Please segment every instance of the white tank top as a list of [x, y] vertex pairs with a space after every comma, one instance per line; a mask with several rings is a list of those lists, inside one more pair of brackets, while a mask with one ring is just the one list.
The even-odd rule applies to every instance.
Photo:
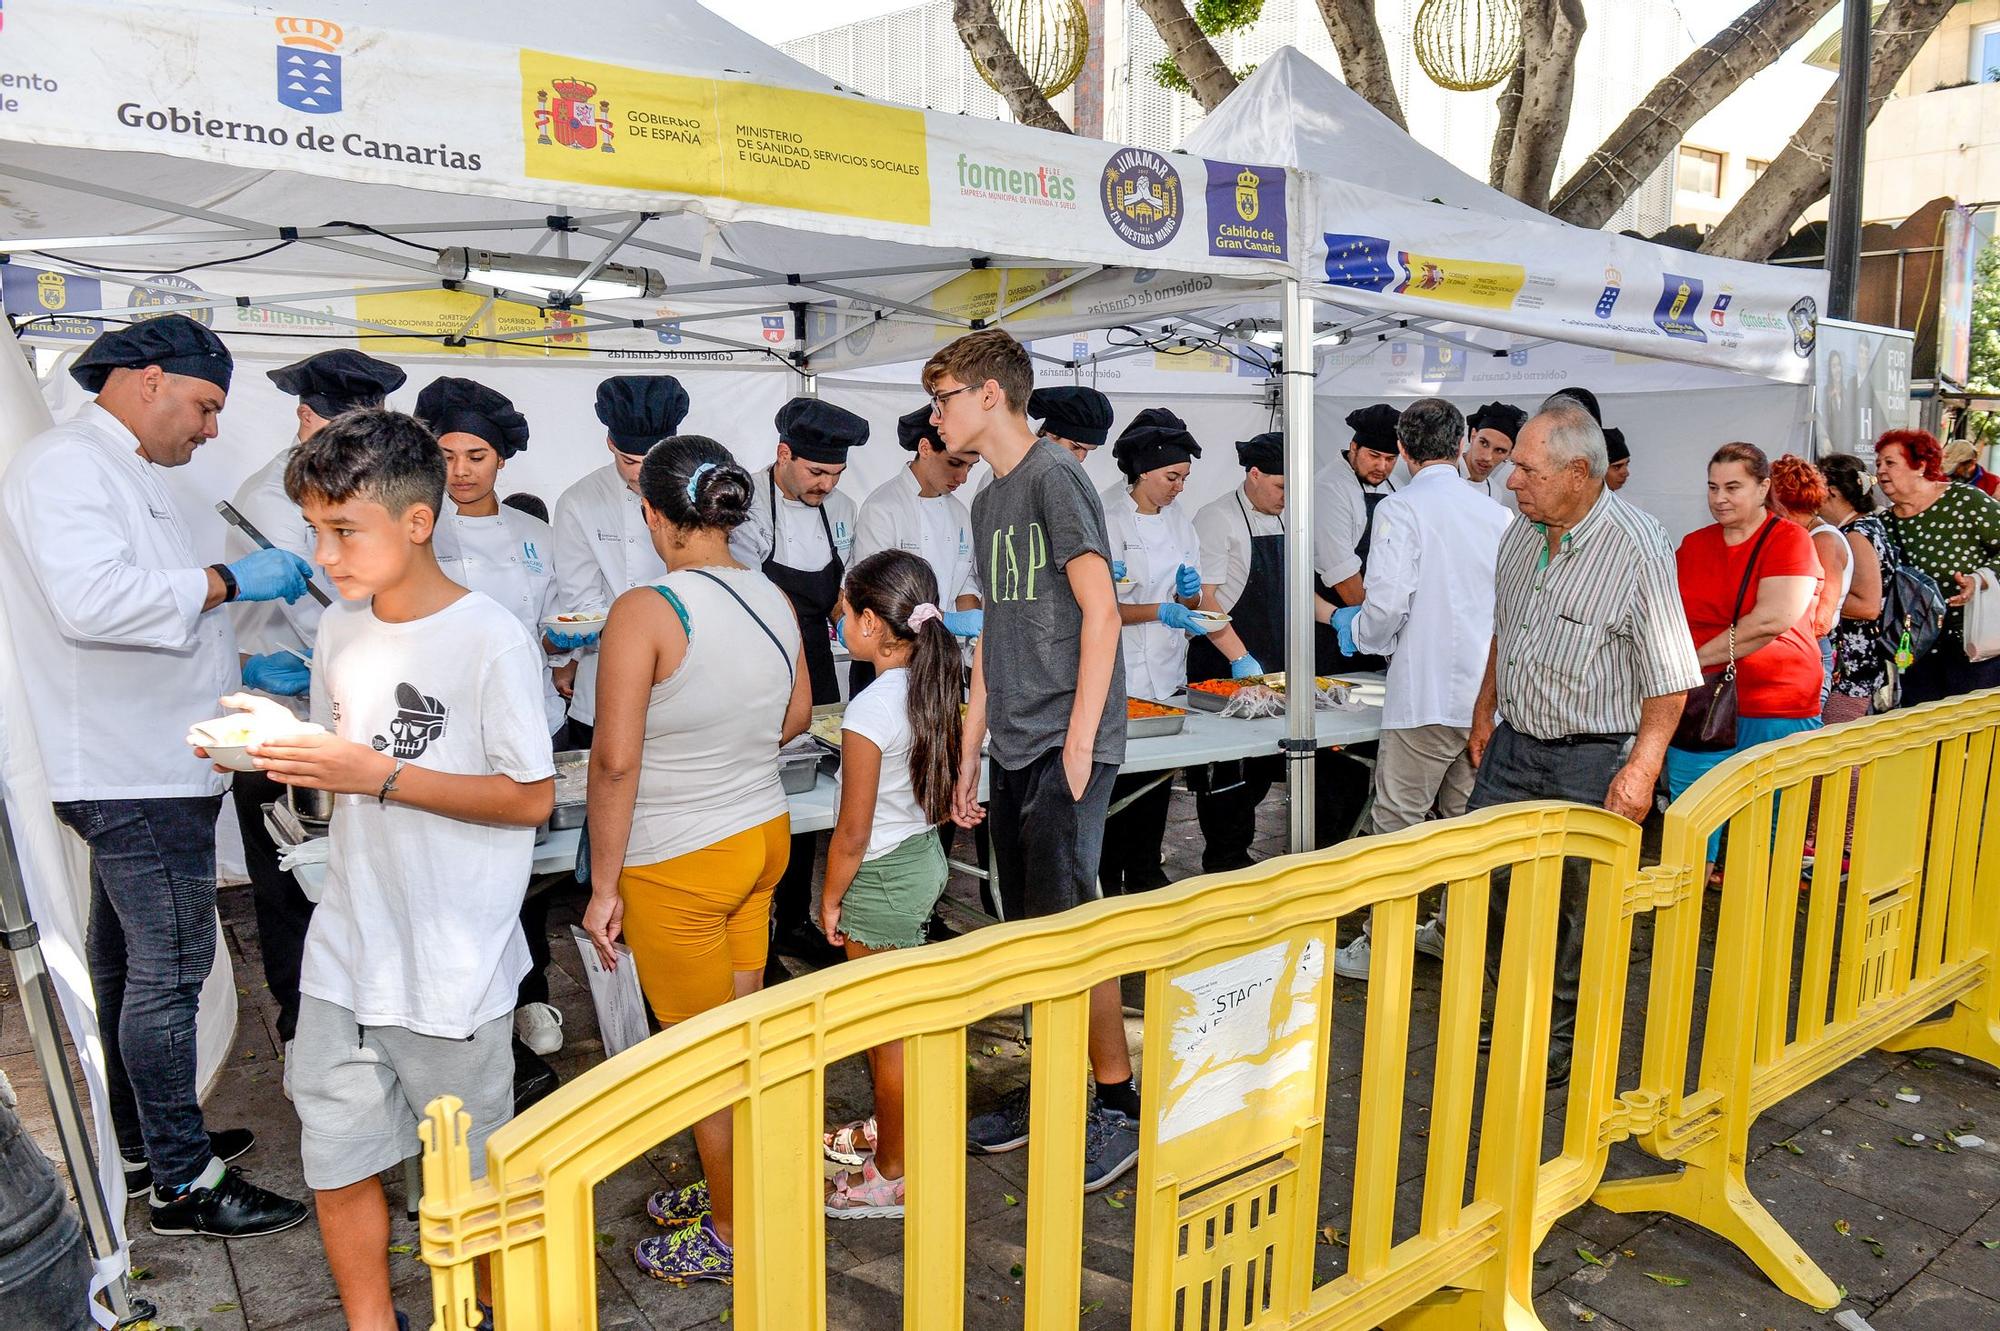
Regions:
[[788, 805], [780, 783], [778, 752], [801, 638], [796, 619], [785, 596], [759, 570], [711, 568], [670, 572], [661, 582], [684, 617], [690, 643], [679, 668], [651, 688], [633, 823], [624, 861], [627, 865], [651, 864], [709, 846], [785, 813]]

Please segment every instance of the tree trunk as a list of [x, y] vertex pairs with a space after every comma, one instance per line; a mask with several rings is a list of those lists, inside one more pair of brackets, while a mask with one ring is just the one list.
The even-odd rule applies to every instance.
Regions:
[[1038, 128], [1066, 133], [1072, 131], [1027, 73], [995, 15], [991, 0], [953, 0], [952, 17], [959, 36], [975, 63], [989, 74], [1017, 121]]
[[1581, 0], [1525, 0], [1522, 5], [1523, 65], [1522, 95], [1512, 132], [1512, 145], [1500, 186], [1505, 193], [1536, 208], [1545, 208], [1571, 112], [1577, 52], [1586, 24]]
[[1489, 185], [1496, 189], [1503, 189], [1508, 164], [1512, 155], [1525, 77], [1525, 69], [1522, 57], [1517, 57], [1513, 70], [1497, 100], [1498, 119], [1489, 159]]
[[1407, 122], [1392, 77], [1388, 51], [1375, 15], [1373, 0], [1317, 0], [1323, 21], [1339, 56], [1344, 82], [1396, 125], [1407, 130]]
[[1239, 81], [1219, 56], [1209, 38], [1195, 22], [1183, 0], [1138, 0], [1139, 7], [1151, 20], [1204, 112], [1211, 112], [1239, 86]]
[[1836, 0], [1757, 0], [1734, 21], [1691, 54], [1657, 84], [1559, 190], [1549, 210], [1558, 219], [1591, 229], [1602, 226], [1675, 148], [1690, 128], [1754, 75], [1768, 67], [1835, 5]]
[[[1729, 258], [1763, 261], [1783, 244], [1798, 216], [1829, 192], [1838, 89], [1837, 83], [1825, 96], [1768, 169], [1703, 241], [1700, 252]], [[1921, 46], [1956, 0], [1892, 0], [1875, 22], [1867, 117], [1870, 124]]]

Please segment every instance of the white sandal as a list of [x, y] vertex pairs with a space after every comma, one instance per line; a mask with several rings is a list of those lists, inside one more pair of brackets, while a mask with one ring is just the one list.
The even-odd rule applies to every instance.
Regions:
[[872, 1116], [866, 1119], [853, 1121], [823, 1135], [823, 1153], [826, 1160], [834, 1164], [850, 1167], [859, 1167], [872, 1158], [876, 1147], [877, 1129], [876, 1119]]

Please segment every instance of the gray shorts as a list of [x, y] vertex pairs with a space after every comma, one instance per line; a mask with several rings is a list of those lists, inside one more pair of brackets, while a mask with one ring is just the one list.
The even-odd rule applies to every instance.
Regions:
[[489, 1021], [466, 1040], [424, 1035], [396, 1026], [361, 1026], [347, 1008], [302, 994], [295, 1040], [289, 1057], [295, 1108], [302, 1126], [301, 1145], [305, 1182], [316, 1191], [348, 1186], [399, 1164], [421, 1150], [416, 1129], [429, 1102], [445, 1094], [459, 1096], [471, 1118], [470, 1141], [473, 1178], [485, 1174], [485, 1139], [513, 1116], [512, 1013]]

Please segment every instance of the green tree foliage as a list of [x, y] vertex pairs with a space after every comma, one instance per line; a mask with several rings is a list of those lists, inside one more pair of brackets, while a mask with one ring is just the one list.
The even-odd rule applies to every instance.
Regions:
[[[1967, 389], [1977, 393], [1990, 394], [2000, 393], [2000, 243], [1988, 242], [1977, 259], [1971, 312], [1969, 360]], [[2000, 419], [1989, 413], [1974, 411], [1967, 414], [1971, 435], [1985, 443], [1992, 444], [2000, 434]]]

